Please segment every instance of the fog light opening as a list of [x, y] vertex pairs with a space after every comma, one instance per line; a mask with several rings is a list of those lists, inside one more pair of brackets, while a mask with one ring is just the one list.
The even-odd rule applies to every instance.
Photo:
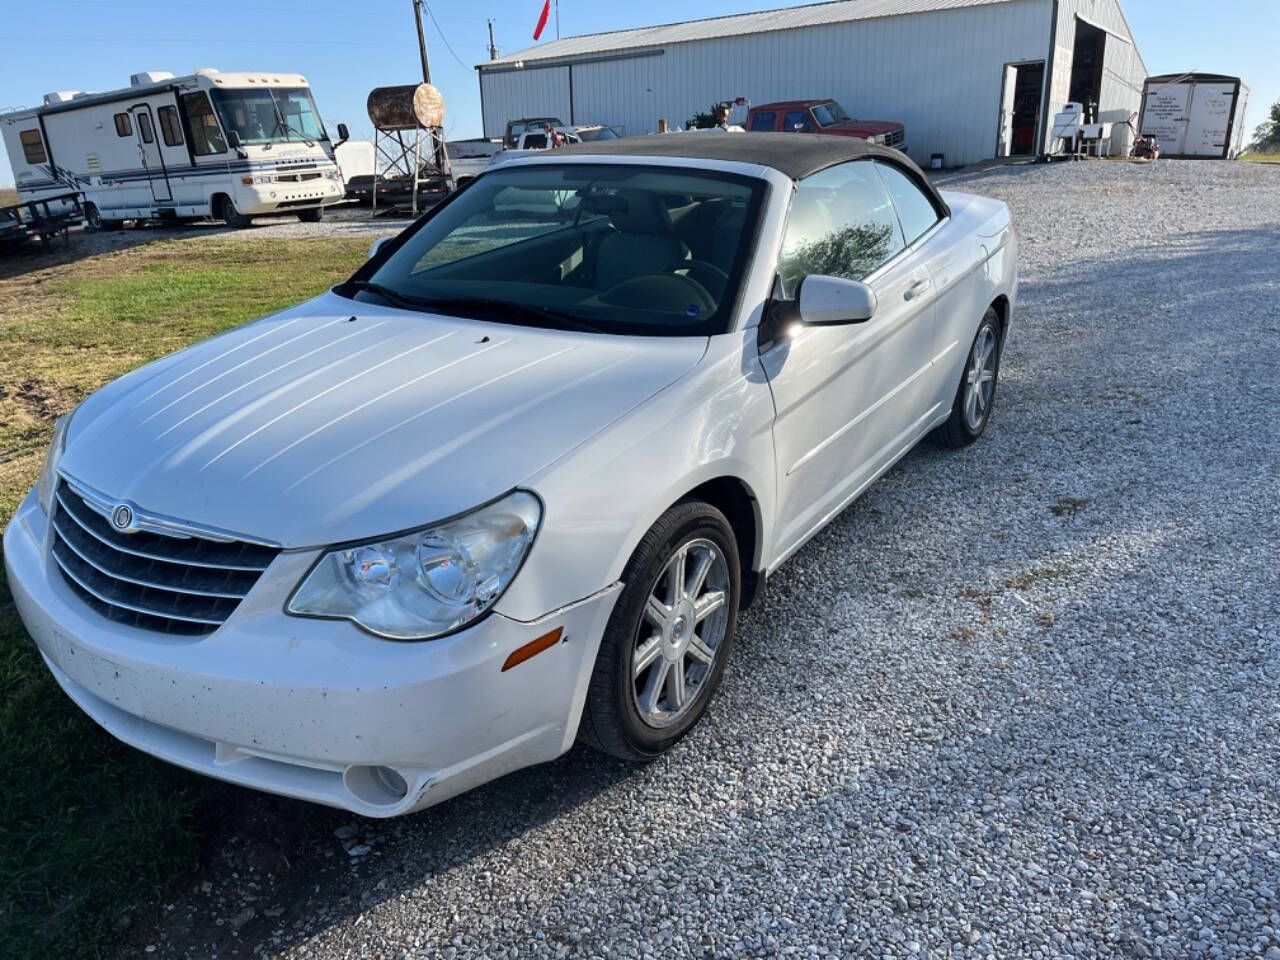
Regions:
[[343, 776], [344, 785], [356, 797], [366, 803], [376, 806], [395, 806], [402, 802], [408, 794], [410, 788], [405, 778], [393, 768], [385, 766], [351, 766], [346, 769]]

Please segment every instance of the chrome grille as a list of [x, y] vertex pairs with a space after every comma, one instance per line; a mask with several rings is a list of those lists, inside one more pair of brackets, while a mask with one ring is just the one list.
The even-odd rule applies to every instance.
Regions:
[[58, 485], [52, 520], [53, 534], [52, 555], [69, 586], [95, 611], [114, 622], [169, 634], [206, 635], [225, 622], [279, 551], [275, 548], [239, 541], [221, 542], [195, 537], [176, 537], [147, 532], [120, 533], [64, 481]]
[[901, 146], [905, 141], [905, 131], [900, 130], [898, 131], [890, 131], [886, 136], [886, 145], [895, 148]]

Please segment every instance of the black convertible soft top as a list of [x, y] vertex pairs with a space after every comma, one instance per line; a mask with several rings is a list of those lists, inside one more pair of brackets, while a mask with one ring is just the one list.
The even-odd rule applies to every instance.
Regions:
[[587, 142], [557, 149], [547, 156], [592, 155], [687, 158], [697, 160], [733, 161], [770, 167], [797, 181], [833, 165], [864, 157], [876, 157], [895, 164], [920, 185], [930, 196], [940, 211], [948, 211], [947, 206], [933, 185], [916, 164], [903, 153], [875, 145], [859, 138], [834, 135], [756, 132], [714, 132], [676, 133], [630, 137], [614, 140]]

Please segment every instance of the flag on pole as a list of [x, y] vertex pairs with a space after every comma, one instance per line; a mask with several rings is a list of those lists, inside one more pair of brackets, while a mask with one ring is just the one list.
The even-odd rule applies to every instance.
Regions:
[[536, 42], [545, 28], [549, 18], [550, 12], [551, 0], [544, 0], [544, 4], [533, 33], [533, 38]]

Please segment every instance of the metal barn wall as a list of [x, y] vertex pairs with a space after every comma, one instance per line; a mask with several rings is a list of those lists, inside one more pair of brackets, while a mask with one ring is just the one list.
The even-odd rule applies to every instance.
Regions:
[[[1143, 84], [1148, 73], [1117, 0], [1059, 0], [1055, 40], [1055, 56], [1049, 92], [1048, 119], [1063, 109], [1069, 98], [1071, 69], [1073, 61], [1076, 24], [1077, 17], [1107, 32], [1103, 62], [1103, 77], [1099, 99], [1100, 120], [1121, 123], [1141, 109]], [[1044, 149], [1049, 150], [1055, 145], [1048, 142], [1049, 132], [1046, 128]]]
[[487, 138], [505, 135], [505, 126], [508, 120], [539, 116], [556, 116], [568, 122], [570, 112], [569, 93], [569, 69], [562, 66], [491, 75], [483, 72], [480, 76], [484, 134]]
[[[1004, 64], [1047, 59], [1053, 0], [1017, 0], [1003, 3], [665, 45], [660, 55], [622, 57], [642, 51], [620, 51], [617, 58], [573, 65], [573, 123], [597, 122], [624, 126], [628, 134], [655, 132], [660, 116], [677, 126], [715, 101], [743, 95], [756, 104], [785, 99], [835, 97], [856, 117], [904, 122], [911, 155], [924, 164], [934, 152], [945, 154], [947, 165], [972, 163], [995, 155]], [[508, 119], [551, 111], [569, 122], [566, 67], [535, 69], [532, 61], [524, 70], [480, 70], [486, 136], [499, 135]]]

